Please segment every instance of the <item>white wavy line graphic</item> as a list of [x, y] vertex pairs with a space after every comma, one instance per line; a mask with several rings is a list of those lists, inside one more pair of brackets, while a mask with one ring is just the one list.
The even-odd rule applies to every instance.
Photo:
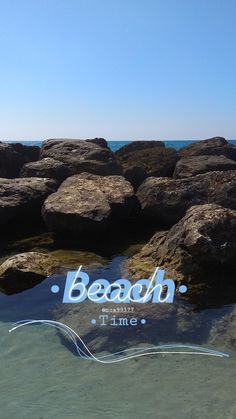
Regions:
[[[12, 328], [9, 331], [9, 333], [18, 329], [23, 326], [35, 324], [42, 324], [50, 326], [60, 330], [68, 336], [75, 346], [78, 354], [81, 358], [88, 360], [92, 360], [99, 363], [106, 364], [111, 364], [128, 360], [144, 356], [161, 354], [204, 355], [224, 358], [225, 357], [229, 357], [229, 354], [196, 345], [176, 344], [166, 344], [144, 348], [136, 347], [105, 355], [98, 357], [91, 352], [82, 339], [75, 331], [68, 326], [60, 322], [49, 320], [35, 320], [27, 319], [29, 320], [24, 320], [14, 323]], [[187, 351], [167, 350], [168, 349], [178, 349], [191, 349], [191, 351]], [[76, 342], [79, 341], [82, 347]], [[129, 355], [122, 355], [131, 352]]]

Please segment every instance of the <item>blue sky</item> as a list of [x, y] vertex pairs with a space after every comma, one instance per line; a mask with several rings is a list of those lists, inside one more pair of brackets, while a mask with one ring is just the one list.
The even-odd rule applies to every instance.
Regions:
[[96, 136], [115, 139], [200, 139], [216, 135], [236, 139], [236, 0], [36, 0], [0, 0], [0, 139], [41, 139], [53, 137], [87, 138]]

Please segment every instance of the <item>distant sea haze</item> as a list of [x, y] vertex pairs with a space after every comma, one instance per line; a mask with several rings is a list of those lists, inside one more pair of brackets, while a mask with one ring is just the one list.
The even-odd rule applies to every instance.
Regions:
[[[165, 141], [162, 141], [165, 143], [166, 147], [171, 147], [176, 149], [177, 150], [181, 149], [183, 147], [193, 143], [198, 142], [197, 140], [169, 140]], [[108, 140], [108, 145], [113, 152], [114, 152], [123, 146], [123, 145], [131, 143], [133, 141], [125, 140]], [[17, 142], [26, 145], [33, 145], [40, 146], [42, 145], [42, 141], [29, 141], [31, 140], [23, 141], [19, 141], [15, 140], [17, 141], [4, 141], [7, 142]], [[236, 146], [236, 140], [229, 140], [229, 144], [230, 143]]]

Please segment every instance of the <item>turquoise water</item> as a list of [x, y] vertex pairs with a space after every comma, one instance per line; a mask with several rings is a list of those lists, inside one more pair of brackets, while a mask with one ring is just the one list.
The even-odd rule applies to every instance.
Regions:
[[[154, 310], [155, 318], [151, 326], [126, 331], [120, 328], [115, 334], [111, 329], [92, 329], [90, 320], [96, 315], [94, 306], [69, 307], [62, 304], [62, 293], [52, 294], [50, 290], [52, 285], [58, 284], [62, 291], [65, 278], [62, 275], [47, 279], [32, 289], [10, 296], [0, 294], [0, 398], [1, 402], [0, 419], [142, 419], [146, 417], [152, 419], [236, 419], [236, 373], [236, 349], [219, 332], [227, 323], [228, 315], [236, 305], [213, 303], [211, 307], [201, 309], [177, 299], [175, 304], [163, 314], [158, 307]], [[85, 341], [89, 348], [100, 356], [120, 349], [169, 343], [195, 344], [228, 353], [228, 359], [203, 355], [161, 354], [128, 360], [120, 363], [106, 365], [80, 358], [71, 342], [57, 330], [45, 325], [26, 326], [9, 333], [13, 323], [25, 319], [47, 319], [58, 320], [76, 328], [77, 333], [83, 332]], [[92, 278], [101, 277], [113, 280], [122, 276], [121, 265], [129, 255], [126, 244], [116, 249], [110, 249], [107, 255], [102, 254], [102, 261], [97, 269], [92, 271]], [[121, 142], [111, 142], [113, 150], [121, 146]], [[180, 147], [183, 142], [174, 142], [175, 148]]]
[[[164, 142], [167, 148], [168, 147], [172, 147], [178, 150], [179, 149], [183, 147], [193, 143], [197, 141], [195, 140], [168, 140]], [[112, 151], [116, 151], [124, 145], [129, 143], [132, 141], [126, 140], [108, 140], [108, 144]], [[29, 140], [27, 141], [17, 141], [19, 142], [26, 145], [36, 145], [41, 146], [42, 142], [43, 141], [33, 141]], [[229, 140], [230, 144], [236, 145], [236, 140]]]

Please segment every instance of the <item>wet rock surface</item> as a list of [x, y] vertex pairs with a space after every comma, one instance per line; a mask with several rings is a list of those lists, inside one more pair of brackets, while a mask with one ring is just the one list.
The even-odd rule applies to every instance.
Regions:
[[[204, 313], [197, 314], [181, 300], [173, 304], [132, 304], [133, 312], [117, 312], [117, 304], [107, 303], [102, 306], [109, 310], [109, 315], [103, 320], [106, 325], [101, 326], [101, 315], [106, 315], [106, 313], [102, 312], [99, 304], [95, 304], [87, 300], [79, 304], [65, 304], [61, 307], [57, 307], [53, 313], [53, 319], [69, 326], [84, 340], [90, 351], [95, 352], [108, 351], [115, 352], [140, 345], [142, 347], [146, 347], [150, 345], [156, 345], [166, 342], [192, 342], [199, 341], [198, 335], [201, 330], [203, 341], [208, 336], [209, 330], [209, 324], [206, 325]], [[111, 324], [111, 319], [115, 317], [118, 323], [120, 318], [128, 322], [133, 318], [137, 319], [137, 324], [135, 327], [129, 326], [115, 326]], [[73, 351], [74, 348], [67, 336], [61, 335], [62, 342]], [[145, 326], [142, 325], [140, 321], [143, 317], [146, 321]], [[91, 319], [96, 319], [96, 324], [91, 323]]]

